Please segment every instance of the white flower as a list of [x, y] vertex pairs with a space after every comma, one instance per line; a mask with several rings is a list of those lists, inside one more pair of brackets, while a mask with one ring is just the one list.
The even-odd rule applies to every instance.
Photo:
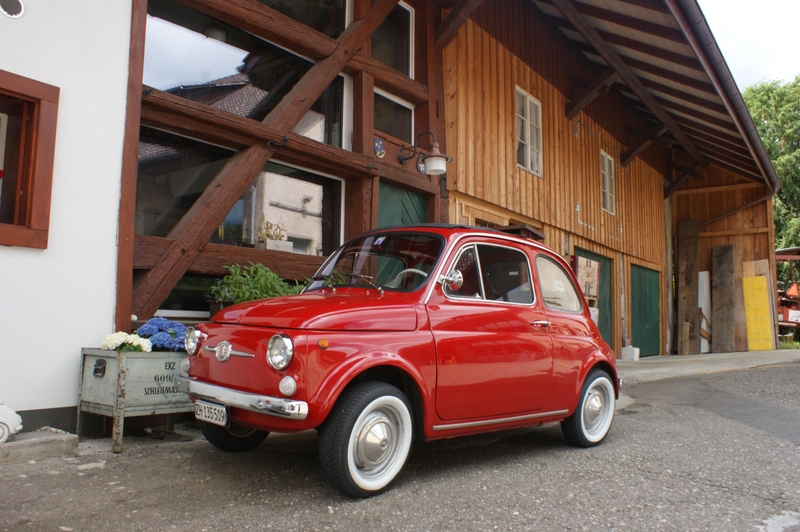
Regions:
[[105, 350], [115, 350], [124, 344], [128, 344], [134, 346], [140, 346], [143, 352], [151, 352], [152, 348], [151, 340], [142, 338], [136, 334], [130, 334], [120, 331], [112, 334], [106, 335], [101, 344], [101, 348]]

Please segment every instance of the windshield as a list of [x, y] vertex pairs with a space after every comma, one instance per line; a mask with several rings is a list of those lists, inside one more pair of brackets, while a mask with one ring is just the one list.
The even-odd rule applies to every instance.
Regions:
[[414, 233], [387, 233], [365, 236], [349, 242], [336, 251], [317, 273], [304, 291], [307, 292], [327, 287], [352, 286], [361, 286], [401, 291], [413, 291], [424, 285], [437, 262], [444, 246], [444, 239], [438, 235]]

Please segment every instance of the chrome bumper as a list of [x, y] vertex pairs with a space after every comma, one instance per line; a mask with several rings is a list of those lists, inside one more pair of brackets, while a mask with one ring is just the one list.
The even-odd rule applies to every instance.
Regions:
[[308, 413], [308, 404], [305, 402], [272, 397], [241, 392], [218, 386], [181, 377], [177, 379], [177, 384], [183, 392], [195, 397], [224, 405], [295, 420], [302, 420], [306, 418]]

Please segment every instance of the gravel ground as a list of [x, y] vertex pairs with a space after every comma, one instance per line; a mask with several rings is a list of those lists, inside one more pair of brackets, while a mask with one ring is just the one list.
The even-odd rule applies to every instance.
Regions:
[[82, 443], [79, 455], [0, 467], [0, 531], [51, 531], [165, 530], [198, 531], [267, 530], [642, 530], [779, 530], [800, 524], [800, 446], [771, 429], [754, 427], [752, 421], [702, 407], [712, 398], [734, 395], [741, 401], [772, 405], [784, 412], [800, 415], [800, 365], [737, 371], [637, 385], [628, 391], [636, 402], [619, 411], [605, 443], [593, 449], [569, 448], [556, 425], [416, 446], [400, 478], [388, 493], [366, 500], [352, 500], [339, 495], [321, 478], [314, 433], [289, 437], [272, 435], [256, 452], [224, 454], [206, 443], [196, 431], [183, 432], [184, 437], [126, 438], [126, 452], [114, 455], [100, 442]]

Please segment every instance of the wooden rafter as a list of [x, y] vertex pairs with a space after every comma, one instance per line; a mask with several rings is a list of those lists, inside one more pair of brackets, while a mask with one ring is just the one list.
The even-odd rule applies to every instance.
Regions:
[[636, 6], [641, 7], [662, 13], [669, 14], [670, 12], [661, 0], [618, 0], [621, 2]]
[[457, 35], [458, 31], [463, 25], [472, 13], [482, 4], [484, 0], [461, 0], [450, 12], [435, 31], [434, 42], [434, 49], [437, 54]]
[[[699, 72], [703, 72], [702, 65], [696, 58], [661, 48], [655, 45], [649, 44], [636, 39], [603, 30], [597, 30], [587, 22], [587, 23], [601, 38], [605, 42], [614, 44], [626, 49], [648, 55], [659, 59], [668, 61], [677, 65], [695, 70]], [[551, 16], [546, 18], [562, 29], [569, 31], [573, 31], [577, 30], [568, 18], [566, 20], [558, 17]], [[557, 8], [562, 0], [552, 0]], [[583, 18], [583, 16], [576, 9], [576, 13]]]
[[611, 86], [621, 79], [618, 72], [611, 68], [609, 68], [593, 81], [578, 95], [566, 104], [565, 109], [566, 118], [570, 120], [579, 114], [581, 110], [598, 96], [606, 94]]
[[[627, 150], [622, 153], [620, 157], [620, 163], [623, 167], [627, 167], [639, 154], [652, 144], [652, 140], [649, 138], [643, 137], [638, 141], [630, 146]], [[661, 136], [669, 130], [666, 126], [659, 124], [647, 133], [654, 136]]]
[[[175, 0], [186, 6], [283, 47], [316, 61], [329, 57], [337, 47], [336, 40], [255, 0]], [[415, 104], [425, 103], [428, 99], [428, 90], [425, 85], [392, 68], [363, 52], [358, 52], [343, 70], [350, 73], [365, 72], [374, 77], [376, 86], [386, 90]]]
[[[615, 24], [624, 27], [649, 34], [653, 36], [672, 41], [678, 43], [688, 45], [685, 37], [680, 30], [607, 9], [587, 3], [580, 2], [575, 5], [579, 12], [583, 15]], [[552, 0], [537, 0], [543, 3], [552, 4]]]
[[728, 115], [726, 108], [722, 104], [706, 99], [658, 82], [644, 78], [640, 78], [645, 87], [654, 91], [680, 99], [684, 101], [723, 115]]
[[[209, 235], [218, 227], [238, 199], [276, 151], [266, 144], [257, 143], [252, 146], [235, 154], [171, 231], [167, 237], [174, 240], [157, 265], [141, 278], [134, 288], [133, 311], [140, 318], [147, 318], [153, 315], [159, 306], [208, 242]], [[264, 123], [285, 133], [290, 132], [334, 79], [383, 21], [397, 4], [399, 0], [378, 0], [363, 18], [351, 24], [337, 40], [337, 48], [329, 57], [315, 64], [295, 85], [266, 117]]]
[[703, 166], [707, 165], [706, 159], [692, 142], [683, 132], [668, 113], [657, 103], [655, 99], [642, 84], [640, 79], [636, 76], [620, 57], [606, 42], [597, 31], [577, 10], [571, 0], [553, 0], [558, 9], [573, 25], [579, 32], [600, 54], [607, 63], [619, 73], [623, 81], [651, 111], [669, 130], [680, 144], [691, 154], [692, 158]]

